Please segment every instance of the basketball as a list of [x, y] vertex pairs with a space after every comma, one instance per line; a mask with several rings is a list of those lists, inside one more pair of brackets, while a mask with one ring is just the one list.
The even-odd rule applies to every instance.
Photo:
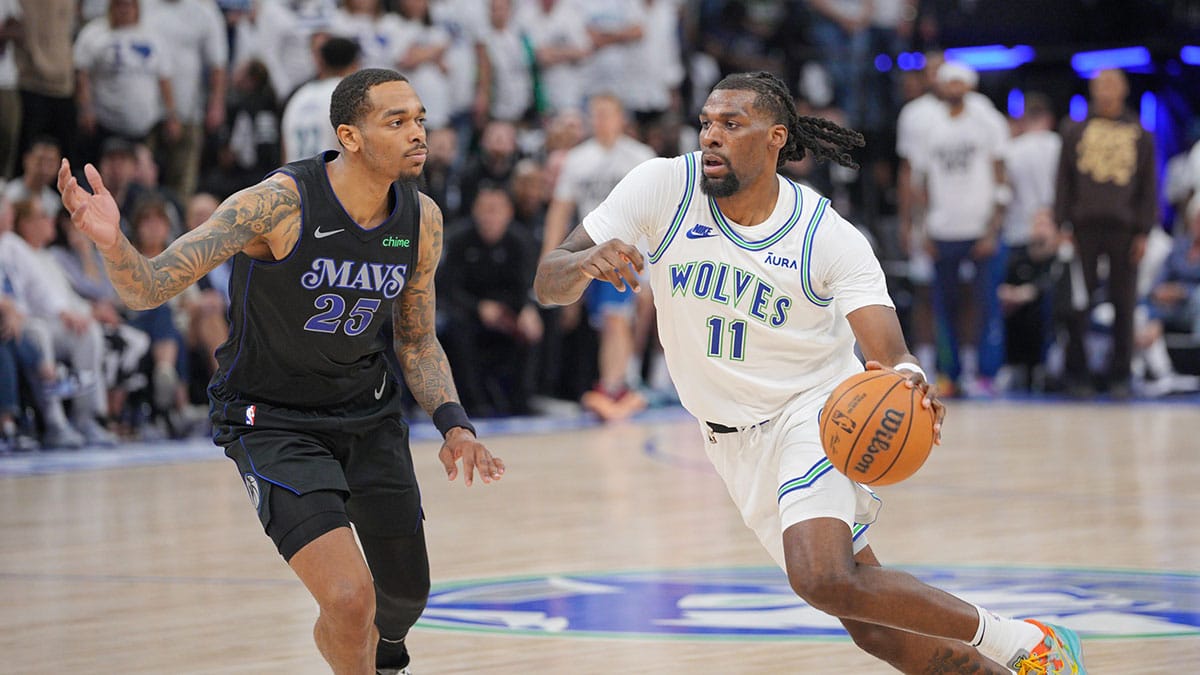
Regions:
[[911, 476], [922, 466], [931, 451], [934, 439], [935, 413], [921, 405], [922, 397], [920, 390], [905, 385], [906, 378], [902, 374], [888, 370], [871, 370], [855, 374], [838, 385], [828, 398], [819, 416], [819, 427], [822, 444], [827, 457], [838, 470], [857, 482], [874, 486], [894, 484]]

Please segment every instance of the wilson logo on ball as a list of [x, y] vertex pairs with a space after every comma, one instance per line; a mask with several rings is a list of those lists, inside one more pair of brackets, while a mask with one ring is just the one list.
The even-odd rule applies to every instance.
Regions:
[[879, 427], [874, 434], [867, 448], [866, 454], [862, 455], [853, 468], [860, 473], [866, 473], [869, 468], [876, 458], [876, 454], [886, 452], [890, 449], [892, 440], [899, 431], [906, 416], [904, 412], [894, 409], [889, 409], [885, 411]]

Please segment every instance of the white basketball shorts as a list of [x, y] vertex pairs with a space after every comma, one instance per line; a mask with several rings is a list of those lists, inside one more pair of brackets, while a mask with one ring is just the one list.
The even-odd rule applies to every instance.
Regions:
[[848, 524], [855, 554], [867, 545], [865, 531], [875, 520], [882, 503], [875, 493], [865, 486], [852, 481], [832, 466], [825, 455], [819, 439], [818, 414], [827, 396], [827, 391], [818, 395], [801, 395], [788, 404], [776, 418], [729, 433], [714, 433], [704, 421], [700, 422], [708, 457], [724, 481], [744, 520], [780, 567], [786, 570], [781, 534], [793, 524], [814, 518], [833, 517]]

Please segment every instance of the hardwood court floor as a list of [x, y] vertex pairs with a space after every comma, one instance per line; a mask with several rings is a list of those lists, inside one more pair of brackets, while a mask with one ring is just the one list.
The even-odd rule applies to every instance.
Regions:
[[[316, 607], [263, 535], [232, 465], [213, 447], [210, 460], [0, 478], [0, 673], [327, 673], [310, 637]], [[1113, 406], [1023, 403], [953, 405], [944, 442], [920, 474], [904, 484], [880, 490], [886, 507], [869, 536], [881, 560], [897, 564], [1050, 566], [1200, 572], [1200, 494], [1200, 410], [1195, 404]], [[681, 414], [651, 421], [536, 435], [493, 435], [488, 443], [510, 466], [503, 482], [470, 488], [445, 483], [432, 441], [413, 444], [422, 480], [434, 585], [456, 580], [598, 571], [763, 566], [771, 563], [735, 513], [717, 476], [708, 468], [695, 423]], [[481, 634], [418, 627], [409, 637], [417, 673], [891, 673], [845, 641], [610, 639]], [[1084, 640], [1089, 672], [1099, 675], [1200, 673], [1200, 636], [1175, 638]]]

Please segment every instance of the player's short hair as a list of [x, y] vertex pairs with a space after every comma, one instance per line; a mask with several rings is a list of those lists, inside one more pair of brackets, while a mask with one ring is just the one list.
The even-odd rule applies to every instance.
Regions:
[[1053, 105], [1050, 98], [1046, 94], [1039, 92], [1027, 92], [1024, 98], [1024, 116], [1028, 118], [1044, 116], [1054, 117], [1054, 112]]
[[331, 97], [330, 108], [330, 120], [335, 131], [341, 124], [356, 125], [370, 110], [369, 90], [375, 86], [388, 82], [409, 82], [407, 78], [396, 70], [377, 68], [367, 68], [352, 73], [343, 78], [336, 87]]
[[858, 168], [858, 164], [849, 156], [849, 149], [865, 145], [864, 137], [859, 132], [841, 127], [826, 119], [801, 115], [797, 111], [794, 100], [786, 84], [777, 75], [764, 71], [730, 74], [714, 86], [713, 90], [742, 90], [755, 92], [754, 107], [767, 113], [775, 123], [784, 125], [788, 131], [788, 139], [778, 158], [777, 166], [782, 167], [786, 162], [802, 160], [810, 151], [817, 160], [832, 160], [847, 167]]
[[321, 61], [328, 67], [338, 72], [350, 67], [361, 54], [361, 48], [357, 41], [342, 37], [329, 37], [320, 45], [319, 54]]

